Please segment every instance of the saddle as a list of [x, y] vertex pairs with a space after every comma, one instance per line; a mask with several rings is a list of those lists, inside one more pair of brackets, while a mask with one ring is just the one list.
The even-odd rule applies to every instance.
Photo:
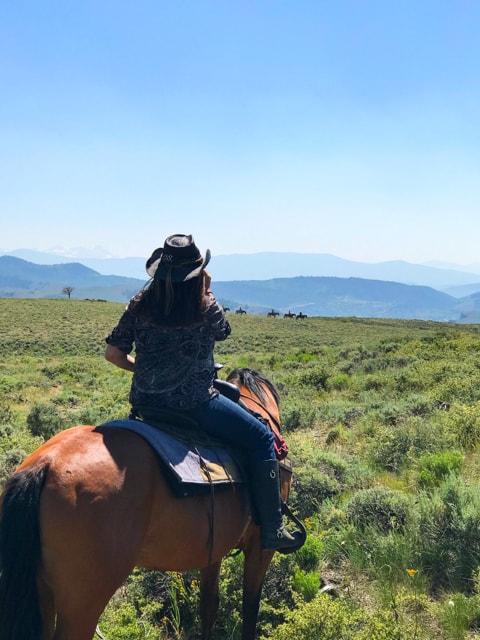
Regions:
[[[196, 421], [180, 412], [167, 409], [153, 409], [149, 407], [137, 407], [131, 414], [128, 419], [114, 420], [100, 424], [97, 428], [118, 428], [133, 431], [145, 439], [156, 452], [164, 469], [171, 488], [178, 497], [183, 497], [211, 492], [214, 488], [220, 489], [246, 483], [245, 461], [241, 451], [230, 446], [222, 440], [214, 438], [201, 429]], [[233, 401], [239, 403], [247, 410], [269, 426], [268, 422], [261, 415], [250, 410], [241, 401], [239, 388], [235, 385], [216, 378], [214, 384], [218, 391]], [[286, 457], [288, 449], [284, 440], [274, 432], [276, 438], [275, 447], [279, 464], [291, 474], [292, 470], [291, 461]]]
[[102, 430], [106, 428], [125, 429], [136, 433], [148, 442], [157, 455], [171, 488], [178, 498], [208, 493], [214, 490], [244, 484], [245, 474], [242, 470], [243, 464], [240, 453], [229, 451], [225, 444], [214, 440], [207, 434], [192, 427], [191, 421], [182, 422], [179, 415], [168, 411], [166, 416], [159, 412], [155, 416], [150, 416], [141, 414], [128, 419], [114, 420], [100, 424], [97, 428]]
[[[237, 449], [233, 449], [224, 442], [215, 439], [200, 429], [196, 421], [180, 413], [170, 410], [157, 410], [153, 412], [150, 408], [137, 411], [127, 419], [110, 421], [99, 425], [96, 429], [113, 428], [126, 429], [135, 432], [147, 441], [157, 454], [171, 488], [177, 497], [182, 497], [209, 494], [213, 500], [214, 492], [237, 485], [249, 485], [243, 454]], [[237, 402], [271, 428], [267, 420], [241, 403], [239, 387], [230, 383], [217, 379], [214, 384], [218, 390], [232, 400]], [[292, 472], [292, 464], [287, 456], [288, 448], [282, 436], [272, 429], [275, 437], [274, 445], [280, 468], [291, 476]], [[290, 509], [286, 502], [282, 501], [281, 506], [282, 514], [294, 522], [306, 538], [306, 530], [304, 525]], [[258, 522], [254, 508], [252, 514], [254, 522]]]

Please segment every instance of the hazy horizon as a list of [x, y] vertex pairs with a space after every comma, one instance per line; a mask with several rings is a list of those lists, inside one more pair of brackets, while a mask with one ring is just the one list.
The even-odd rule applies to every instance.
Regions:
[[[21, 254], [20, 257], [25, 254], [36, 254], [43, 257], [51, 256], [58, 261], [72, 262], [85, 260], [94, 262], [99, 261], [111, 262], [126, 260], [138, 261], [143, 264], [148, 256], [136, 256], [132, 255], [124, 256], [113, 255], [102, 247], [97, 247], [90, 249], [80, 247], [70, 248], [53, 247], [51, 251], [42, 251], [37, 249], [25, 247], [20, 247], [7, 251], [0, 247], [0, 255], [10, 255]], [[401, 260], [370, 261], [352, 260], [333, 254], [323, 252], [291, 251], [280, 252], [276, 251], [234, 252], [229, 253], [212, 255], [213, 265], [216, 258], [268, 255], [289, 255], [329, 257], [342, 261], [368, 265], [403, 262], [414, 265], [432, 267], [437, 269], [458, 270], [473, 273], [480, 273], [480, 262], [468, 264], [434, 261], [419, 263]]]

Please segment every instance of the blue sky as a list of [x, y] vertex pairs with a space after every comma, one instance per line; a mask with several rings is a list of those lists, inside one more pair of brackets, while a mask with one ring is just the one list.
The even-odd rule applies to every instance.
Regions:
[[0, 209], [2, 220], [0, 249], [71, 247], [103, 247], [116, 256], [146, 256], [171, 233], [192, 233], [202, 250], [209, 246], [213, 254], [289, 251], [330, 253], [348, 259], [372, 262], [399, 259], [415, 262], [439, 261], [463, 264], [479, 263], [480, 211], [480, 3], [476, 0], [355, 0], [144, 0], [130, 1], [0, 0]]

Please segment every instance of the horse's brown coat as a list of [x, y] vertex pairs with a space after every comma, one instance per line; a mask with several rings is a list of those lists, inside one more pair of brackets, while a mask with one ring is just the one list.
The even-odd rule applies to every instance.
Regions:
[[[263, 580], [274, 552], [260, 550], [258, 528], [250, 521], [245, 489], [237, 487], [216, 490], [214, 502], [207, 496], [176, 498], [162, 474], [155, 454], [141, 437], [125, 430], [87, 426], [78, 426], [58, 434], [28, 457], [16, 471], [48, 466], [46, 481], [40, 498], [41, 564], [37, 580], [44, 626], [43, 640], [91, 640], [100, 615], [114, 593], [136, 566], [154, 569], [181, 571], [191, 569], [201, 569], [201, 592], [200, 607], [203, 640], [209, 639], [217, 608], [219, 568], [222, 557], [237, 546], [245, 552], [243, 616], [243, 640], [253, 640]], [[267, 413], [278, 419], [278, 407], [267, 387], [263, 387], [268, 398], [264, 404]], [[287, 497], [291, 477], [285, 476], [282, 485], [283, 498]], [[243, 399], [248, 405], [249, 390], [242, 388]], [[255, 399], [251, 407], [262, 412]]]

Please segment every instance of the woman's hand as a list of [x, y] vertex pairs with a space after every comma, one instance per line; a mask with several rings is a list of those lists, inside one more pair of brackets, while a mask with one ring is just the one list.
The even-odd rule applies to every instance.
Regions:
[[204, 270], [204, 289], [205, 293], [211, 293], [210, 287], [211, 285], [211, 277], [208, 271], [206, 270]]

